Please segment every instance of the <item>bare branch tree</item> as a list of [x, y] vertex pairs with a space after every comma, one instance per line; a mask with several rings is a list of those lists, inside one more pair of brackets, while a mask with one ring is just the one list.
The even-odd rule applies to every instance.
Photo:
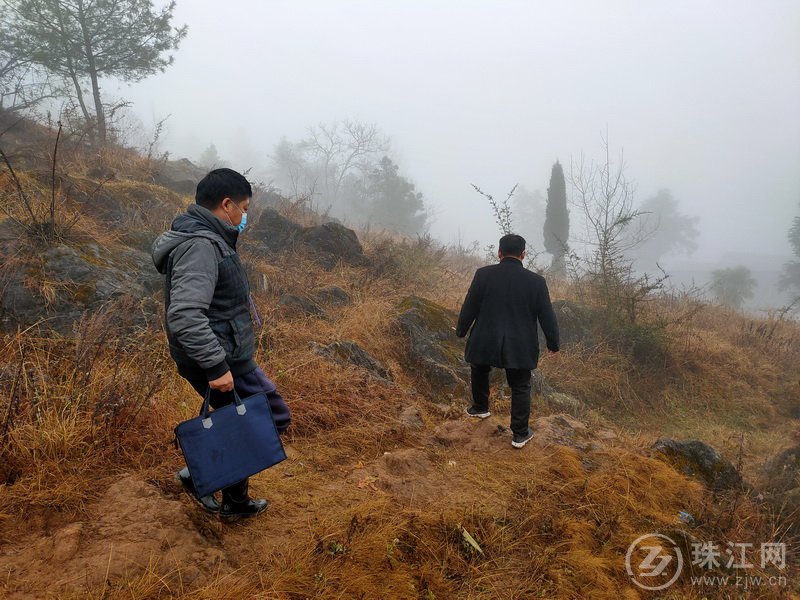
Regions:
[[571, 161], [570, 182], [573, 188], [573, 200], [584, 216], [587, 235], [582, 241], [588, 250], [586, 258], [587, 274], [598, 286], [602, 302], [609, 311], [634, 324], [641, 302], [653, 291], [661, 288], [668, 276], [662, 269], [658, 276], [638, 275], [634, 272], [631, 251], [655, 232], [646, 220], [637, 218], [643, 214], [633, 208], [635, 186], [626, 178], [624, 154], [621, 150], [617, 163], [612, 162], [607, 133], [602, 139], [605, 158], [599, 163], [586, 161], [583, 154], [578, 162]]
[[354, 174], [365, 175], [389, 148], [389, 141], [374, 124], [350, 120], [340, 121], [308, 128], [308, 138], [301, 143], [300, 147], [311, 160], [320, 163], [323, 195], [330, 204], [335, 204], [339, 198], [343, 183], [348, 175]]

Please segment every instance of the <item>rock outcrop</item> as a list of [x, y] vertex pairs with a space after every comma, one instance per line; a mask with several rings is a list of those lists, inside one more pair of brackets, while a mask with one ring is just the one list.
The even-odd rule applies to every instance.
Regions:
[[391, 375], [388, 369], [357, 344], [352, 341], [337, 341], [327, 345], [322, 345], [312, 342], [311, 346], [316, 353], [336, 362], [340, 364], [350, 364], [365, 370], [380, 379], [388, 381], [392, 379]]
[[652, 449], [664, 458], [678, 470], [687, 475], [702, 480], [711, 490], [720, 491], [741, 487], [744, 483], [741, 475], [730, 461], [723, 457], [713, 448], [704, 442], [697, 440], [678, 441], [673, 439], [661, 438], [653, 444]]
[[267, 207], [262, 210], [252, 227], [252, 239], [263, 246], [269, 252], [287, 252], [297, 245], [304, 247], [316, 261], [326, 269], [332, 269], [339, 261], [352, 266], [360, 266], [368, 264], [368, 259], [364, 256], [363, 249], [354, 231], [337, 222], [328, 222], [314, 227], [304, 227], [283, 216], [273, 208]]
[[411, 296], [402, 301], [399, 307], [400, 313], [396, 319], [396, 323], [401, 333], [407, 340], [407, 357], [411, 368], [416, 370], [431, 389], [435, 398], [446, 400], [448, 396], [464, 392], [469, 378], [469, 372], [463, 358], [464, 346], [462, 341], [455, 337], [456, 314], [428, 300], [415, 296]]
[[352, 300], [349, 294], [344, 290], [337, 286], [326, 286], [312, 290], [312, 295], [316, 301], [320, 304], [338, 307], [345, 306], [351, 304]]
[[285, 217], [272, 207], [267, 207], [262, 210], [252, 226], [248, 226], [248, 235], [250, 239], [260, 243], [268, 252], [280, 252], [290, 250], [303, 230], [302, 226]]
[[96, 310], [108, 302], [126, 296], [137, 302], [143, 302], [143, 315], [158, 313], [154, 303], [144, 302], [160, 284], [160, 277], [153, 267], [150, 257], [142, 251], [128, 248], [109, 250], [93, 242], [79, 242], [57, 245], [35, 251], [24, 246], [30, 242], [7, 221], [0, 224], [0, 275], [4, 290], [0, 298], [0, 326], [7, 328], [30, 325], [41, 320], [46, 327], [65, 332], [87, 311]]
[[304, 230], [301, 235], [301, 240], [311, 251], [315, 259], [326, 269], [331, 269], [340, 261], [352, 266], [364, 266], [369, 262], [364, 255], [362, 247], [354, 231], [338, 223], [330, 222]]
[[324, 318], [327, 314], [318, 305], [311, 300], [307, 298], [290, 294], [284, 294], [279, 298], [278, 305], [282, 311], [289, 315], [300, 315]]
[[207, 168], [196, 165], [186, 158], [172, 161], [168, 160], [160, 163], [154, 175], [154, 181], [159, 184], [174, 190], [180, 193], [193, 196], [196, 190], [197, 184], [208, 172]]

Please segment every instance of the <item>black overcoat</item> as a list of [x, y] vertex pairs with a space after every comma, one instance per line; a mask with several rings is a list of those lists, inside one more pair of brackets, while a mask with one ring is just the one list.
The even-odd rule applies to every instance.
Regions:
[[545, 336], [548, 350], [559, 351], [559, 335], [557, 322], [545, 280], [542, 276], [527, 269], [519, 259], [505, 256], [499, 263], [481, 268], [476, 271], [460, 313], [456, 330], [457, 337], [464, 337], [472, 327], [466, 346], [465, 358], [468, 363], [515, 369], [535, 369], [538, 363], [539, 349], [537, 326], [538, 320]]

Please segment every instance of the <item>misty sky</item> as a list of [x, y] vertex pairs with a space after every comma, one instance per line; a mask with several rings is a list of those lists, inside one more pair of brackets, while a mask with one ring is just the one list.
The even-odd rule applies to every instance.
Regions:
[[281, 136], [299, 140], [308, 125], [347, 117], [375, 123], [392, 137], [392, 153], [404, 174], [414, 181], [437, 216], [430, 231], [442, 240], [494, 242], [499, 235], [487, 205], [469, 186], [470, 182], [500, 197], [515, 183], [546, 191], [552, 162], [558, 158], [568, 167], [571, 157], [601, 155], [601, 134], [608, 125], [612, 150], [624, 147], [629, 178], [636, 181], [640, 200], [667, 186], [681, 203], [681, 211], [702, 217], [697, 261], [718, 261], [726, 252], [790, 255], [786, 231], [800, 209], [800, 2], [675, 1], [517, 2], [483, 1], [338, 1], [177, 0], [176, 22], [189, 24], [189, 33], [166, 73], [129, 87], [106, 85], [106, 91], [135, 101], [135, 111], [147, 127], [170, 113], [164, 147], [175, 156], [197, 157], [212, 141], [235, 168], [266, 166], [267, 156]]

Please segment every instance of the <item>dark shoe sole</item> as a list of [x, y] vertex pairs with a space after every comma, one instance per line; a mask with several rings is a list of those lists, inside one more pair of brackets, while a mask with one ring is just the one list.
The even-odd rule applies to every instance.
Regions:
[[235, 513], [227, 514], [220, 511], [219, 512], [220, 519], [225, 522], [230, 523], [238, 521], [242, 519], [246, 519], [254, 517], [259, 515], [266, 511], [269, 506], [268, 501], [263, 508], [256, 512], [252, 513]]
[[175, 478], [180, 484], [184, 492], [197, 504], [205, 511], [211, 514], [215, 514], [219, 513], [219, 508], [212, 508], [206, 505], [197, 498], [194, 493], [194, 490], [189, 488], [181, 477], [176, 472]]

